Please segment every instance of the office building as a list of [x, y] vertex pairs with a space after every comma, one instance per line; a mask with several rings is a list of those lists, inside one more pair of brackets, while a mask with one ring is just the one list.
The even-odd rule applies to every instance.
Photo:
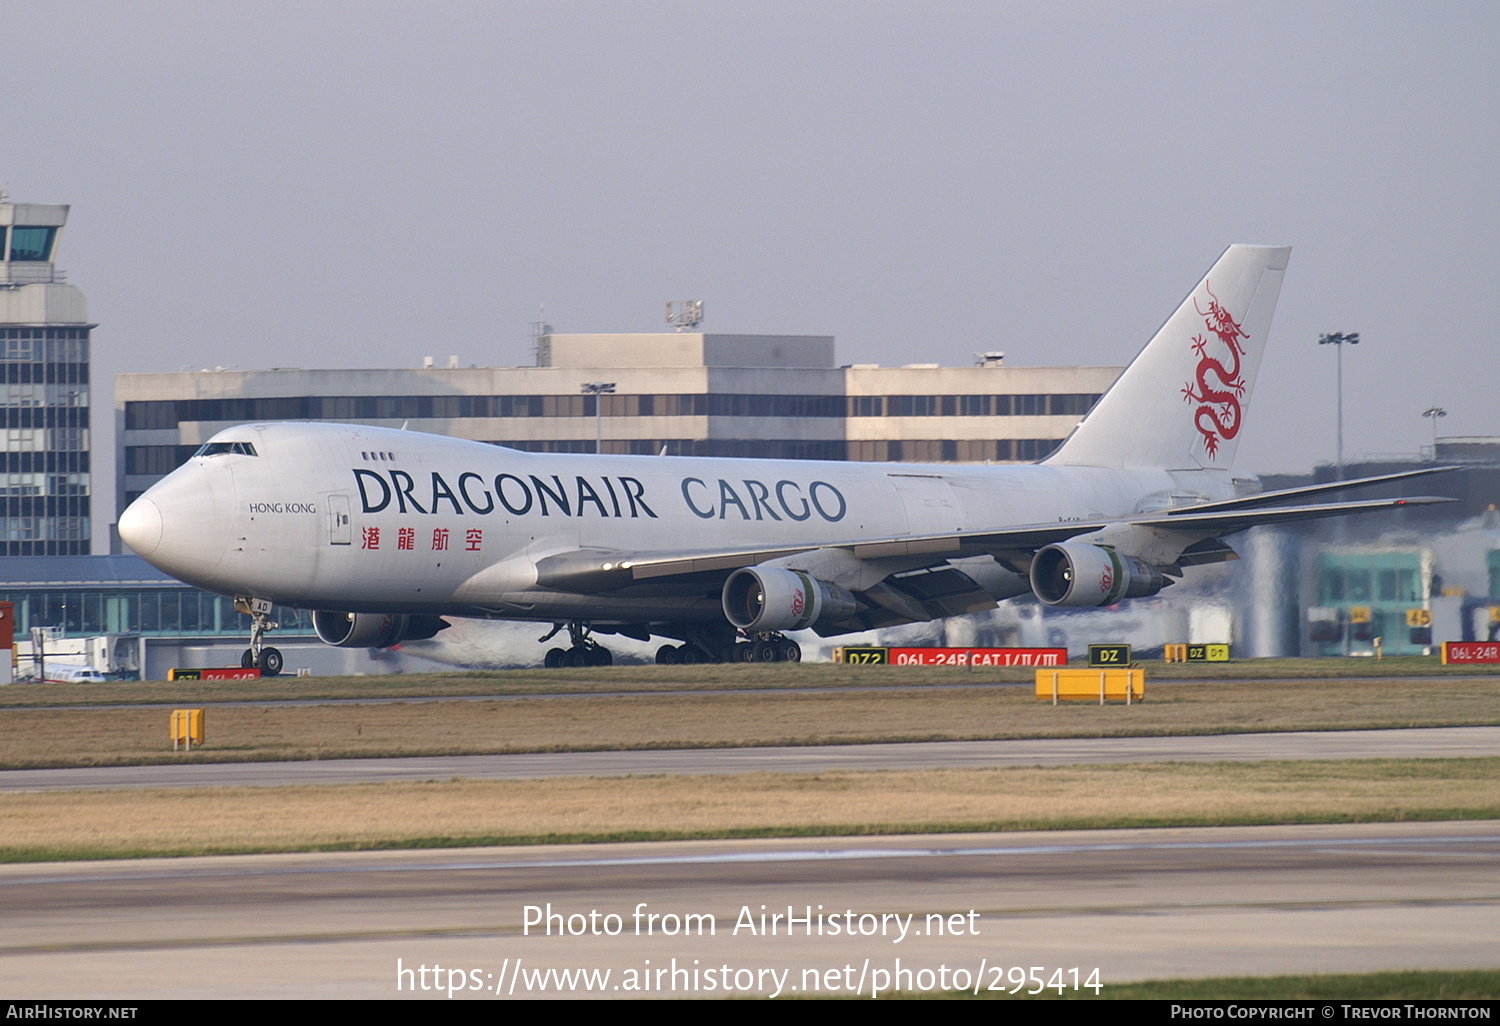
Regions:
[[324, 420], [408, 428], [531, 451], [913, 462], [1031, 462], [1055, 448], [1119, 373], [1112, 367], [1015, 368], [993, 353], [974, 367], [835, 365], [833, 337], [681, 333], [652, 334], [545, 334], [538, 337], [536, 367], [493, 367], [425, 366], [420, 369], [209, 371], [118, 375], [116, 382], [118, 504], [120, 509], [226, 426], [253, 421]]

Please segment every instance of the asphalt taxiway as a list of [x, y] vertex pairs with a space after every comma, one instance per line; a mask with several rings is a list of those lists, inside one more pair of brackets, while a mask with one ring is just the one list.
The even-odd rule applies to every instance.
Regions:
[[727, 993], [863, 993], [886, 988], [1037, 986], [1031, 969], [1069, 989], [1096, 976], [1104, 986], [1137, 979], [1495, 966], [1500, 960], [1500, 822], [1475, 822], [957, 835], [826, 840], [735, 841], [210, 858], [0, 866], [0, 991], [13, 998], [415, 997], [538, 996], [723, 996]]
[[361, 783], [416, 780], [541, 778], [555, 776], [614, 776], [638, 774], [734, 774], [750, 772], [823, 772], [831, 770], [891, 770], [1174, 761], [1194, 762], [1390, 758], [1467, 758], [1500, 755], [1500, 726], [1153, 737], [1031, 739], [1027, 740], [496, 755], [274, 762], [202, 763], [0, 771], [0, 792], [37, 790]]

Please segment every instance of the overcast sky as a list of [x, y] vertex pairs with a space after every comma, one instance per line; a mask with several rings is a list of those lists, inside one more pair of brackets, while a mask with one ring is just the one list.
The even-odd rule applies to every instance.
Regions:
[[708, 331], [835, 334], [840, 362], [969, 364], [975, 351], [1002, 348], [1017, 365], [1127, 363], [1228, 243], [1292, 244], [1293, 257], [1240, 450], [1240, 465], [1263, 473], [1305, 470], [1334, 456], [1334, 354], [1319, 334], [1359, 331], [1363, 344], [1345, 353], [1347, 453], [1413, 453], [1431, 440], [1423, 409], [1445, 406], [1441, 434], [1500, 434], [1490, 306], [1498, 308], [1500, 5], [1475, 2], [785, 2], [158, 2], [0, 1], [5, 45], [0, 113], [0, 179], [17, 201], [73, 204], [58, 262], [91, 300], [98, 407], [115, 372], [203, 368], [417, 366], [426, 354], [480, 364], [530, 364], [529, 328], [541, 304], [559, 332], [661, 331], [664, 299], [704, 299]]

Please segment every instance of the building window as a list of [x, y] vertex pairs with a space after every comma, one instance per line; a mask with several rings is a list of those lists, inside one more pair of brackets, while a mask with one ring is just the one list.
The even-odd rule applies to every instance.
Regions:
[[42, 262], [50, 260], [57, 231], [57, 227], [14, 226], [11, 230], [10, 250], [9, 259], [13, 261]]
[[164, 475], [170, 473], [192, 456], [195, 450], [192, 446], [161, 445], [163, 446], [128, 446], [125, 451], [126, 475]]

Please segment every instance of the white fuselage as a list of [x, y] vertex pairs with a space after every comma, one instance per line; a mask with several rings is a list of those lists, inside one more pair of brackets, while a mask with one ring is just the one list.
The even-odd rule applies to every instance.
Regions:
[[[1338, 508], [1246, 514], [1240, 501], [1188, 514], [1180, 508], [1239, 498], [1258, 484], [1232, 477], [1233, 456], [1251, 407], [1250, 393], [1289, 256], [1287, 247], [1229, 246], [1053, 457], [1036, 466], [962, 466], [541, 454], [411, 432], [318, 423], [252, 424], [225, 430], [126, 509], [118, 525], [122, 539], [150, 562], [188, 584], [247, 599], [253, 622], [248, 661], [279, 671], [280, 654], [260, 646], [271, 602], [313, 609], [320, 637], [336, 645], [385, 645], [440, 629], [442, 615], [553, 621], [571, 632], [571, 665], [597, 665], [589, 630], [683, 638], [689, 659], [740, 659], [736, 635], [755, 636], [754, 657], [796, 658], [777, 632], [810, 626], [826, 635], [972, 612], [1028, 591], [1053, 605], [1102, 605], [1159, 592], [1182, 567], [1233, 555], [1218, 536], [1263, 522], [1340, 512]], [[438, 614], [413, 624], [404, 615]]]
[[336, 424], [284, 423], [232, 427], [215, 440], [247, 443], [252, 451], [197, 456], [146, 492], [120, 519], [120, 534], [141, 556], [181, 580], [210, 591], [262, 598], [297, 607], [357, 612], [428, 613], [542, 620], [579, 618], [623, 622], [721, 618], [717, 589], [636, 585], [628, 589], [572, 590], [538, 586], [538, 563], [560, 554], [597, 551], [602, 559], [789, 546], [811, 548], [886, 538], [975, 532], [1107, 518], [1231, 497], [1235, 488], [1226, 470], [1130, 470], [1064, 466], [950, 466], [531, 453], [428, 434]]

